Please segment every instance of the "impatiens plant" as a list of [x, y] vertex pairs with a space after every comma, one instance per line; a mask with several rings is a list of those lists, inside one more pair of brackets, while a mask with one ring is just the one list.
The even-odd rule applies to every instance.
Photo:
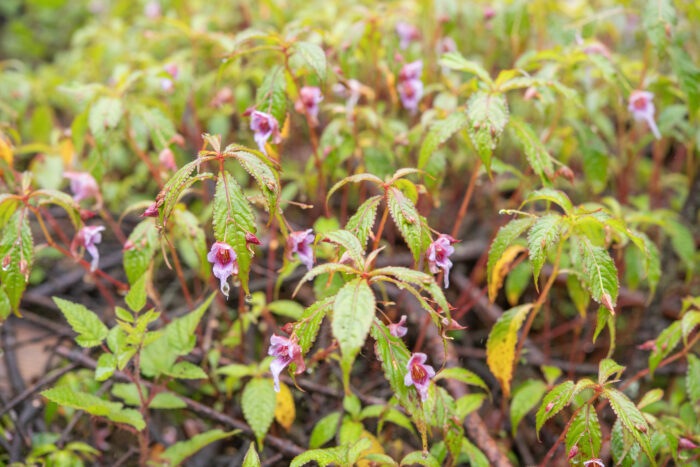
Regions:
[[700, 288], [697, 245], [700, 221], [700, 88], [699, 9], [695, 2], [660, 0], [553, 2], [549, 0], [360, 3], [320, 0], [276, 2], [56, 0], [0, 3], [0, 328], [0, 465], [168, 465], [507, 466], [516, 465], [633, 466], [700, 465]]

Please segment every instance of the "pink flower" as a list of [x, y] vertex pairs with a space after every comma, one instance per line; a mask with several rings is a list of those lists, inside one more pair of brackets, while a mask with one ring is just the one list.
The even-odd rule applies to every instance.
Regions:
[[395, 323], [392, 323], [388, 325], [391, 335], [398, 338], [401, 338], [407, 334], [407, 329], [404, 325], [407, 319], [406, 315], [402, 315], [399, 322]]
[[144, 10], [144, 14], [148, 19], [153, 20], [159, 18], [161, 15], [161, 8], [160, 3], [156, 0], [152, 0], [146, 4]]
[[434, 274], [438, 273], [441, 268], [444, 273], [444, 286], [445, 288], [449, 287], [449, 273], [453, 263], [449, 260], [449, 256], [454, 253], [454, 247], [451, 245], [457, 241], [451, 236], [442, 233], [436, 240], [429, 245], [426, 253], [430, 272]]
[[414, 113], [417, 109], [419, 103], [423, 95], [423, 84], [420, 78], [422, 73], [422, 67], [423, 65], [421, 60], [418, 60], [404, 65], [399, 74], [399, 83], [397, 89], [404, 107]]
[[169, 147], [165, 147], [159, 154], [159, 161], [162, 166], [168, 170], [177, 171], [177, 165], [176, 165], [173, 151]]
[[255, 110], [251, 114], [251, 120], [250, 127], [254, 132], [254, 138], [261, 152], [267, 155], [265, 148], [265, 144], [270, 137], [273, 137], [272, 143], [278, 144], [281, 140], [281, 136], [279, 132], [278, 123], [276, 119], [271, 115], [267, 113]]
[[454, 40], [451, 37], [447, 36], [442, 38], [437, 42], [436, 49], [438, 54], [442, 54], [457, 51], [457, 46]]
[[301, 88], [299, 98], [295, 104], [295, 110], [300, 113], [305, 113], [305, 109], [314, 125], [318, 124], [317, 118], [319, 110], [319, 103], [324, 100], [320, 88], [309, 86], [305, 86]]
[[179, 68], [177, 64], [173, 63], [169, 63], [165, 65], [164, 64], [163, 70], [169, 74], [172, 78], [173, 79], [177, 79], [177, 78], [179, 74]]
[[352, 115], [355, 107], [361, 96], [361, 90], [362, 86], [360, 82], [354, 79], [347, 80], [347, 85], [342, 83], [336, 83], [332, 88], [334, 93], [340, 97], [346, 98], [346, 113], [349, 119]]
[[427, 359], [426, 354], [418, 352], [412, 355], [407, 364], [407, 372], [404, 378], [404, 382], [406, 386], [415, 386], [423, 402], [428, 398], [428, 392], [430, 384], [430, 379], [435, 376], [435, 372], [431, 365], [423, 365]]
[[174, 89], [174, 82], [169, 78], [162, 78], [160, 83], [161, 87], [161, 88], [164, 92], [169, 93], [173, 91]]
[[600, 467], [605, 467], [605, 466], [602, 460], [598, 458], [594, 458], [587, 461], [584, 461], [583, 464], [586, 467], [594, 465]]
[[686, 438], [682, 437], [679, 440], [678, 445], [678, 449], [685, 450], [690, 450], [697, 449], [699, 446], [692, 441]]
[[422, 73], [423, 65], [422, 60], [417, 60], [410, 63], [404, 64], [399, 74], [399, 81], [420, 80]]
[[105, 230], [105, 226], [84, 226], [78, 233], [75, 241], [79, 246], [84, 246], [91, 256], [92, 257], [91, 266], [91, 271], [93, 271], [97, 268], [99, 260], [99, 252], [96, 245], [100, 243], [102, 239], [101, 232]]
[[652, 101], [654, 96], [652, 92], [636, 90], [631, 92], [629, 100], [628, 109], [632, 114], [634, 119], [637, 121], [646, 121], [649, 127], [652, 131], [657, 140], [662, 138], [654, 119], [655, 107]]
[[409, 23], [405, 22], [398, 22], [395, 27], [397, 33], [400, 39], [400, 43], [399, 45], [402, 50], [405, 50], [409, 46], [411, 42], [420, 38], [420, 33], [419, 29], [415, 26]]
[[293, 259], [293, 254], [297, 252], [298, 259], [309, 269], [313, 268], [314, 256], [310, 245], [314, 241], [315, 237], [311, 229], [306, 229], [308, 230], [291, 232], [287, 238], [287, 256], [289, 260]]
[[142, 217], [158, 217], [159, 214], [158, 205], [156, 201], [155, 201], [139, 216]]
[[208, 261], [213, 264], [213, 269], [214, 276], [220, 280], [220, 288], [223, 294], [228, 298], [230, 289], [228, 282], [228, 278], [232, 275], [238, 273], [237, 255], [231, 246], [226, 243], [217, 241], [212, 246], [210, 251], [207, 256]]
[[96, 197], [99, 193], [99, 188], [97, 182], [91, 174], [86, 172], [73, 172], [67, 171], [62, 174], [70, 180], [70, 187], [73, 194], [73, 198], [77, 203], [84, 199], [92, 197]]
[[280, 373], [292, 362], [296, 363], [296, 374], [302, 373], [305, 369], [305, 365], [302, 354], [302, 350], [293, 336], [291, 339], [273, 334], [270, 340], [270, 346], [268, 350], [268, 355], [275, 357], [270, 366], [270, 370], [273, 376], [274, 382], [274, 387], [276, 392], [280, 392], [279, 379]]

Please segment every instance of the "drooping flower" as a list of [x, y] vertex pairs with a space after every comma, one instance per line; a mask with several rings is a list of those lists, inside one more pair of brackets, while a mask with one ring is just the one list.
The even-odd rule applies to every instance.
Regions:
[[430, 272], [434, 274], [438, 273], [441, 268], [444, 273], [444, 286], [445, 288], [449, 287], [449, 273], [453, 263], [450, 261], [449, 256], [454, 253], [454, 247], [451, 245], [457, 241], [449, 235], [445, 234], [441, 234], [435, 241], [430, 244], [427, 250], [427, 258]]
[[594, 458], [583, 462], [583, 465], [586, 467], [590, 466], [605, 467], [605, 466], [602, 460], [598, 458]]
[[446, 36], [438, 41], [436, 45], [436, 50], [438, 54], [443, 54], [457, 51], [457, 47], [456, 43], [452, 37]]
[[349, 79], [346, 84], [340, 83], [336, 83], [332, 88], [334, 93], [338, 96], [346, 99], [346, 113], [349, 119], [352, 117], [354, 109], [360, 98], [362, 93], [362, 84], [358, 81], [354, 79]]
[[323, 97], [320, 88], [312, 86], [305, 86], [300, 89], [299, 97], [295, 104], [295, 110], [300, 113], [304, 113], [307, 112], [315, 127], [318, 123], [319, 103], [323, 101]]
[[305, 369], [305, 365], [302, 354], [302, 349], [297, 343], [295, 337], [287, 338], [273, 334], [270, 340], [270, 346], [268, 350], [268, 355], [275, 357], [270, 366], [270, 370], [273, 376], [274, 384], [274, 388], [276, 392], [280, 392], [279, 379], [280, 373], [292, 362], [296, 364], [296, 374], [302, 373]]
[[399, 47], [404, 50], [409, 46], [411, 42], [420, 38], [420, 31], [416, 26], [406, 22], [398, 22], [395, 27], [397, 33], [400, 39]]
[[281, 141], [281, 136], [280, 134], [277, 120], [270, 114], [256, 110], [251, 112], [251, 120], [250, 127], [254, 132], [254, 138], [261, 152], [267, 155], [265, 148], [265, 145], [269, 138], [272, 137], [272, 142], [276, 144]]
[[422, 61], [418, 60], [404, 65], [399, 74], [399, 82], [397, 86], [397, 90], [399, 94], [404, 107], [414, 113], [417, 109], [419, 103], [423, 95], [423, 83], [420, 78], [422, 73]]
[[435, 376], [435, 372], [432, 366], [423, 364], [426, 362], [427, 358], [426, 354], [418, 352], [412, 355], [407, 364], [407, 372], [404, 378], [404, 382], [406, 386], [415, 386], [423, 402], [428, 398], [428, 392], [430, 384], [430, 379]]
[[315, 238], [311, 228], [306, 230], [291, 232], [287, 238], [287, 256], [289, 260], [293, 260], [293, 254], [296, 253], [299, 259], [309, 270], [313, 267], [314, 257], [313, 251], [311, 245]]
[[398, 338], [401, 338], [407, 334], [407, 329], [404, 325], [407, 319], [406, 315], [402, 315], [398, 323], [392, 323], [388, 325], [391, 335]]
[[238, 273], [237, 255], [231, 246], [226, 243], [217, 241], [212, 246], [210, 251], [207, 256], [208, 261], [213, 264], [213, 269], [214, 276], [220, 280], [220, 288], [223, 294], [228, 298], [230, 289], [228, 282], [228, 278], [232, 275]]
[[92, 197], [96, 197], [99, 193], [99, 188], [97, 182], [91, 174], [86, 172], [76, 172], [66, 171], [62, 175], [70, 180], [70, 187], [73, 194], [73, 199], [77, 202]]
[[93, 271], [97, 268], [99, 260], [99, 252], [96, 245], [100, 243], [102, 239], [102, 235], [101, 232], [105, 230], [105, 226], [84, 226], [78, 233], [75, 240], [75, 244], [85, 247], [92, 259], [91, 264], [91, 271]]
[[165, 147], [159, 154], [159, 161], [162, 166], [168, 170], [177, 171], [177, 167], [173, 151], [169, 147]]
[[657, 139], [662, 138], [654, 119], [655, 109], [653, 102], [654, 96], [652, 92], [636, 90], [631, 92], [629, 99], [628, 110], [632, 113], [633, 117], [636, 121], [645, 121]]

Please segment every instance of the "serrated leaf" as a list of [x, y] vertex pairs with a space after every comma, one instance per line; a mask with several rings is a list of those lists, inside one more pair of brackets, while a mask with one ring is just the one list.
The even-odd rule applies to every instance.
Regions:
[[399, 190], [391, 186], [387, 192], [387, 201], [391, 216], [398, 230], [411, 251], [413, 255], [415, 263], [418, 263], [422, 250], [422, 225], [420, 216], [412, 202]]
[[510, 266], [519, 254], [527, 250], [522, 245], [516, 244], [507, 247], [503, 253], [493, 266], [489, 280], [488, 287], [489, 301], [494, 302], [502, 285], [506, 275], [510, 269]]
[[570, 452], [575, 444], [578, 448], [583, 459], [599, 458], [599, 456], [602, 439], [602, 435], [600, 426], [596, 412], [592, 405], [587, 405], [581, 409], [572, 422], [566, 434], [566, 444], [567, 452]]
[[274, 418], [276, 403], [276, 395], [271, 379], [255, 378], [248, 382], [243, 391], [241, 401], [243, 413], [246, 421], [252, 429], [258, 441], [258, 445], [262, 447], [262, 442]]
[[643, 28], [653, 46], [658, 49], [664, 48], [668, 44], [669, 38], [666, 32], [670, 33], [670, 28], [675, 24], [676, 18], [676, 14], [672, 0], [648, 0], [647, 4], [642, 13]]
[[544, 180], [548, 180], [553, 175], [554, 169], [552, 158], [547, 149], [530, 125], [524, 121], [516, 117], [510, 118], [511, 126], [518, 140], [522, 145], [527, 159], [534, 172]]
[[643, 415], [632, 401], [623, 393], [613, 388], [604, 388], [603, 394], [609, 399], [610, 404], [622, 425], [634, 438], [639, 444], [648, 457], [654, 467], [656, 464], [652, 451], [648, 434], [649, 427]]
[[262, 154], [256, 152], [251, 150], [239, 150], [232, 153], [244, 169], [255, 179], [259, 189], [265, 198], [267, 203], [268, 210], [271, 214], [275, 212], [280, 192], [280, 185], [277, 175], [266, 161], [262, 159]]
[[650, 374], [653, 378], [655, 370], [663, 359], [667, 357], [673, 351], [680, 341], [682, 336], [682, 325], [681, 321], [675, 321], [659, 334], [655, 341], [655, 348], [649, 356], [649, 366]]
[[122, 118], [123, 112], [123, 105], [121, 100], [117, 98], [107, 97], [101, 97], [91, 106], [88, 117], [88, 122], [90, 130], [100, 146], [105, 143], [104, 139], [107, 131], [116, 127]]
[[458, 418], [462, 420], [470, 413], [479, 409], [487, 395], [483, 393], [475, 393], [473, 394], [467, 394], [461, 397], [455, 401], [455, 411]]
[[158, 235], [153, 219], [146, 219], [138, 224], [129, 236], [128, 239], [134, 246], [124, 251], [124, 267], [129, 283], [134, 284], [147, 270], [152, 260], [158, 245]]
[[693, 236], [689, 229], [680, 222], [670, 219], [663, 226], [665, 231], [670, 237], [672, 247], [685, 267], [688, 275], [691, 275], [695, 267], [694, 259], [696, 250]]
[[654, 296], [656, 288], [661, 276], [660, 254], [658, 248], [645, 233], [632, 230], [628, 230], [628, 236], [641, 252], [643, 256], [644, 269], [649, 286], [650, 292], [650, 296]]
[[78, 230], [82, 223], [80, 216], [80, 206], [72, 197], [67, 194], [57, 190], [49, 189], [41, 189], [33, 192], [31, 196], [42, 196], [37, 203], [37, 205], [42, 206], [51, 203], [62, 207], [68, 215], [74, 227]]
[[450, 114], [445, 119], [434, 122], [431, 126], [421, 146], [418, 161], [418, 168], [423, 169], [428, 163], [430, 158], [435, 151], [453, 135], [465, 126], [468, 120], [466, 113], [457, 111]]
[[333, 463], [341, 463], [344, 457], [343, 454], [347, 448], [341, 447], [322, 449], [315, 449], [309, 450], [295, 457], [290, 464], [290, 467], [302, 467], [313, 461], [315, 461], [321, 467], [325, 467]]
[[449, 52], [441, 56], [439, 60], [440, 65], [454, 70], [465, 71], [473, 74], [490, 86], [493, 85], [493, 81], [488, 72], [479, 64], [473, 61], [465, 59], [457, 52]]
[[505, 312], [494, 325], [491, 331], [486, 345], [487, 359], [487, 363], [491, 371], [500, 383], [506, 398], [510, 396], [510, 385], [513, 372], [515, 353], [515, 348], [520, 327], [528, 314], [533, 308], [532, 304], [526, 304], [511, 309]]
[[78, 335], [76, 340], [82, 347], [93, 347], [99, 345], [107, 337], [109, 330], [94, 312], [91, 311], [81, 304], [77, 304], [57, 297], [52, 298], [64, 315], [69, 324]]
[[687, 345], [687, 340], [691, 333], [700, 323], [700, 311], [692, 310], [686, 312], [683, 316], [681, 320], [681, 326], [682, 332], [683, 340]]
[[599, 369], [598, 382], [601, 385], [605, 384], [612, 375], [616, 373], [621, 373], [625, 368], [624, 366], [620, 365], [613, 360], [608, 358], [607, 358], [600, 361], [599, 365]]
[[335, 437], [336, 431], [338, 427], [341, 414], [338, 412], [332, 412], [324, 417], [316, 423], [310, 435], [309, 448], [312, 449], [318, 448], [328, 442]]
[[380, 194], [367, 199], [348, 220], [345, 226], [345, 230], [352, 232], [357, 238], [364, 249], [370, 236], [372, 228], [375, 222], [378, 206], [383, 197]]
[[354, 234], [346, 230], [335, 230], [324, 234], [325, 240], [329, 242], [334, 243], [343, 247], [353, 261], [358, 269], [364, 269], [364, 248], [360, 242]]
[[375, 297], [366, 280], [361, 278], [357, 278], [344, 285], [336, 296], [333, 306], [332, 332], [339, 344], [344, 361], [350, 364], [365, 341], [375, 315]]
[[647, 406], [655, 403], [659, 401], [663, 398], [664, 391], [658, 388], [647, 391], [637, 405], [640, 410]]
[[510, 417], [513, 437], [515, 436], [518, 425], [522, 419], [529, 412], [537, 405], [547, 390], [547, 386], [544, 382], [537, 380], [528, 380], [515, 389], [510, 406]]
[[484, 380], [474, 373], [464, 368], [458, 367], [451, 367], [453, 368], [448, 368], [441, 371], [436, 375], [436, 380], [448, 378], [455, 379], [469, 385], [480, 387], [489, 392], [489, 389]]
[[561, 191], [549, 188], [542, 188], [529, 194], [525, 201], [523, 201], [523, 205], [527, 203], [542, 200], [553, 202], [561, 207], [568, 216], [573, 212], [573, 205], [567, 195]]
[[283, 68], [280, 66], [276, 66], [267, 71], [263, 80], [256, 94], [257, 110], [271, 114], [277, 121], [280, 129], [283, 127], [286, 113], [286, 81]]
[[537, 285], [540, 271], [547, 257], [547, 253], [548, 249], [557, 243], [560, 239], [563, 218], [556, 214], [548, 214], [537, 219], [528, 233], [528, 247], [530, 260], [532, 265], [535, 284]]
[[[9, 265], [0, 267], [0, 281], [9, 300], [12, 310], [18, 312], [20, 302], [27, 285], [27, 280], [32, 267], [34, 256], [34, 248], [32, 236], [28, 221], [28, 212], [24, 209], [14, 213], [4, 228], [2, 238], [0, 242], [0, 261], [9, 261]], [[26, 267], [23, 272], [22, 263]]]
[[539, 438], [539, 433], [545, 422], [557, 414], [573, 400], [574, 396], [583, 390], [589, 388], [594, 387], [596, 383], [586, 378], [580, 380], [575, 384], [571, 381], [566, 381], [556, 386], [549, 392], [545, 396], [541, 403], [536, 415], [536, 430]]
[[496, 93], [490, 93], [478, 90], [469, 100], [467, 104], [467, 114], [469, 122], [467, 129], [472, 142], [487, 170], [490, 174], [491, 160], [492, 154], [509, 119], [508, 105], [504, 95]]
[[125, 300], [130, 309], [136, 313], [138, 313], [146, 305], [146, 276], [144, 273], [139, 279], [135, 281], [126, 296]]
[[326, 58], [325, 53], [321, 47], [312, 43], [302, 41], [294, 43], [294, 47], [297, 52], [308, 65], [313, 69], [320, 81], [324, 81], [326, 74]]
[[402, 466], [419, 464], [428, 467], [440, 467], [439, 462], [429, 453], [421, 451], [415, 451], [406, 455], [401, 461], [400, 465]]
[[216, 429], [198, 434], [187, 440], [178, 442], [168, 447], [160, 456], [164, 460], [168, 461], [170, 465], [174, 466], [182, 464], [185, 460], [206, 446], [211, 443], [234, 435], [237, 431], [226, 432]]
[[253, 442], [250, 442], [249, 448], [245, 457], [243, 461], [242, 467], [260, 467], [261, 465], [259, 457], [256, 450]]
[[280, 390], [276, 396], [276, 404], [274, 414], [276, 421], [287, 430], [289, 430], [295, 418], [296, 413], [294, 399], [292, 393], [287, 385], [283, 383], [280, 383]]
[[104, 381], [112, 376], [116, 368], [116, 359], [113, 354], [109, 353], [103, 353], [98, 359], [96, 368], [95, 369], [95, 381]]
[[156, 409], [177, 409], [184, 408], [188, 405], [179, 397], [173, 393], [169, 392], [160, 392], [154, 396], [149, 405], [149, 408]]
[[137, 111], [146, 125], [148, 129], [152, 143], [156, 150], [160, 151], [168, 146], [170, 141], [176, 133], [176, 128], [172, 121], [157, 107], [138, 107]]
[[255, 217], [251, 206], [236, 181], [228, 172], [224, 171], [219, 174], [213, 205], [213, 228], [215, 237], [218, 241], [226, 243], [232, 247], [236, 253], [239, 271], [238, 276], [244, 291], [248, 294], [248, 283], [253, 254], [248, 248], [246, 233], [256, 233]]
[[679, 86], [686, 96], [686, 100], [690, 115], [695, 115], [700, 105], [700, 69], [693, 63], [693, 59], [683, 47], [674, 46], [669, 49], [673, 71], [678, 78]]
[[[531, 218], [522, 218], [520, 219], [515, 219], [499, 229], [491, 245], [489, 252], [487, 266], [487, 276], [489, 288], [494, 287], [492, 286], [493, 276], [493, 271], [496, 264], [501, 258], [509, 246], [524, 232], [533, 224], [534, 220]], [[490, 294], [490, 298], [493, 302], [493, 299]]]
[[586, 238], [576, 237], [579, 250], [582, 256], [583, 277], [585, 284], [593, 299], [607, 308], [614, 314], [619, 288], [617, 270], [613, 261], [606, 249], [594, 245]]
[[687, 358], [688, 362], [688, 366], [686, 380], [686, 387], [689, 400], [692, 404], [696, 404], [700, 399], [700, 358], [692, 354], [688, 354]]
[[165, 375], [180, 379], [207, 379], [207, 375], [200, 367], [193, 364], [187, 361], [176, 362], [169, 370], [163, 371]]
[[579, 145], [581, 149], [584, 174], [594, 193], [601, 193], [606, 187], [609, 174], [608, 165], [608, 150], [601, 138], [587, 126], [583, 125], [577, 125]]
[[271, 312], [277, 315], [291, 318], [295, 320], [299, 320], [302, 316], [304, 311], [304, 307], [298, 303], [292, 300], [277, 300], [272, 302], [267, 305], [267, 309]]
[[305, 274], [299, 282], [292, 295], [294, 297], [304, 283], [322, 274], [330, 274], [336, 272], [342, 272], [352, 274], [357, 272], [352, 268], [343, 264], [337, 263], [324, 263], [314, 267]]
[[357, 183], [363, 181], [370, 181], [376, 184], [381, 185], [385, 182], [383, 180], [375, 175], [367, 173], [360, 173], [362, 174], [357, 174], [346, 177], [336, 183], [328, 192], [326, 200], [329, 200], [333, 193], [343, 186], [348, 183]]

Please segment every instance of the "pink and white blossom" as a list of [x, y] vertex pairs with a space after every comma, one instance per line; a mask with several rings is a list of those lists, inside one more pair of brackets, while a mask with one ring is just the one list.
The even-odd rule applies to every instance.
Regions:
[[270, 346], [268, 350], [268, 355], [275, 357], [270, 366], [270, 371], [272, 374], [274, 382], [274, 388], [276, 392], [280, 392], [279, 380], [279, 376], [284, 369], [292, 362], [296, 364], [296, 374], [302, 373], [305, 369], [305, 365], [301, 348], [297, 343], [295, 337], [287, 338], [273, 334], [270, 340]]
[[362, 93], [362, 84], [358, 81], [354, 79], [349, 79], [346, 84], [340, 83], [336, 83], [332, 88], [334, 93], [339, 97], [346, 99], [346, 113], [348, 117], [351, 118], [354, 112], [354, 108], [358, 103]]
[[657, 139], [661, 139], [661, 135], [654, 119], [655, 109], [653, 102], [654, 94], [647, 91], [636, 90], [631, 92], [628, 105], [628, 109], [632, 114], [633, 118], [637, 121], [645, 121]]
[[403, 50], [407, 49], [411, 42], [420, 39], [420, 31], [416, 26], [406, 22], [398, 22], [395, 27], [395, 28], [400, 40], [399, 47]]
[[96, 245], [102, 241], [102, 236], [101, 232], [105, 230], [105, 226], [84, 226], [78, 233], [74, 242], [78, 245], [86, 248], [92, 259], [91, 262], [91, 271], [93, 271], [97, 268], [99, 260], [99, 252]]
[[402, 68], [399, 74], [399, 82], [397, 86], [397, 90], [401, 99], [403, 106], [414, 114], [417, 109], [418, 105], [423, 95], [423, 83], [420, 78], [422, 74], [422, 69], [423, 65], [421, 59], [413, 62], [405, 64]]
[[457, 241], [449, 235], [441, 234], [436, 240], [429, 245], [426, 253], [430, 272], [435, 274], [442, 270], [444, 274], [444, 286], [445, 288], [449, 287], [449, 273], [453, 264], [448, 257], [454, 253], [454, 247], [451, 245]]
[[308, 114], [314, 126], [318, 124], [319, 103], [323, 101], [323, 96], [320, 88], [312, 86], [305, 86], [300, 89], [299, 97], [295, 104], [295, 110], [300, 113], [308, 113]]
[[404, 337], [407, 333], [407, 327], [404, 326], [407, 319], [407, 315], [402, 315], [400, 319], [397, 323], [392, 323], [388, 325], [389, 329], [391, 335], [395, 337], [400, 338]]
[[175, 157], [173, 151], [169, 147], [165, 147], [159, 154], [159, 162], [162, 166], [168, 170], [173, 171], [177, 171], [177, 166], [175, 161]]
[[270, 114], [256, 110], [251, 112], [251, 118], [250, 129], [254, 131], [254, 138], [261, 152], [267, 155], [265, 148], [267, 142], [272, 136], [272, 142], [276, 144], [282, 141], [277, 120]]
[[289, 260], [293, 260], [293, 254], [296, 253], [299, 260], [309, 269], [313, 268], [314, 256], [311, 246], [315, 238], [311, 228], [306, 230], [291, 232], [287, 238], [287, 257]]
[[228, 299], [230, 288], [228, 282], [228, 278], [233, 275], [238, 273], [239, 270], [237, 260], [237, 255], [231, 246], [226, 243], [217, 241], [212, 246], [210, 251], [207, 255], [208, 261], [213, 264], [212, 272], [220, 281], [220, 290]]
[[605, 466], [602, 460], [598, 458], [594, 458], [583, 462], [583, 465], [586, 467], [592, 466], [601, 467], [605, 467]]
[[435, 376], [435, 372], [432, 366], [428, 365], [425, 365], [427, 358], [426, 354], [418, 352], [412, 355], [407, 363], [407, 372], [404, 378], [404, 382], [406, 386], [415, 386], [423, 402], [428, 398], [428, 392], [430, 384], [430, 380]]
[[97, 198], [99, 194], [99, 188], [97, 182], [91, 174], [86, 172], [76, 172], [66, 171], [62, 175], [70, 180], [70, 187], [73, 194], [73, 199], [78, 202], [91, 197]]

